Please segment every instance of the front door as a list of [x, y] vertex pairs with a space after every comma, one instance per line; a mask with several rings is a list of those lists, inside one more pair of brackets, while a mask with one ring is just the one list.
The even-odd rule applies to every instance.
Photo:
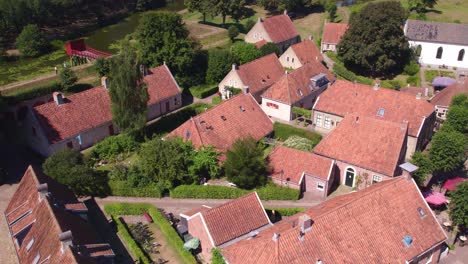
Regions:
[[165, 105], [166, 107], [166, 108], [165, 112], [169, 112], [170, 110], [170, 104], [168, 100]]
[[353, 170], [348, 169], [345, 174], [345, 185], [351, 187], [353, 187], [354, 178], [355, 174]]

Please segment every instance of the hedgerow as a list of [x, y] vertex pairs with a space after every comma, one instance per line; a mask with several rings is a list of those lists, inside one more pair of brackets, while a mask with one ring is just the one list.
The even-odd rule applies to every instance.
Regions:
[[118, 233], [123, 240], [124, 240], [128, 247], [131, 253], [139, 262], [140, 263], [148, 264], [153, 263], [138, 244], [132, 237], [127, 226], [118, 218], [117, 219], [113, 216], [111, 214], [111, 217], [116, 224]]

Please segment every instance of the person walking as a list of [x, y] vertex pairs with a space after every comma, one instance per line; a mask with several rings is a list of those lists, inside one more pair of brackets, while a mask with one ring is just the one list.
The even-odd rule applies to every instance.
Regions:
[[56, 76], [58, 74], [58, 70], [57, 66], [54, 67], [55, 72]]

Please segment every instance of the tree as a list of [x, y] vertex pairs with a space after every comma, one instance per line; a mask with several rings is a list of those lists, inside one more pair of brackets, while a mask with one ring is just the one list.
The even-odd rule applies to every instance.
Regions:
[[214, 7], [214, 1], [212, 0], [185, 0], [184, 3], [190, 12], [198, 11], [199, 12], [203, 15], [203, 22], [206, 22], [206, 15], [212, 13], [212, 11]]
[[451, 106], [461, 106], [468, 107], [468, 95], [464, 94], [460, 94], [455, 96], [452, 98]]
[[70, 67], [65, 67], [60, 73], [59, 75], [62, 86], [63, 87], [65, 91], [67, 91], [76, 83], [78, 79], [74, 71], [69, 68]]
[[424, 154], [420, 151], [416, 151], [413, 155], [411, 160], [411, 164], [412, 163], [418, 167], [418, 170], [412, 175], [416, 182], [419, 186], [423, 186], [423, 184], [426, 180], [428, 175], [432, 173], [433, 171], [433, 165], [428, 155]]
[[415, 11], [418, 13], [424, 13], [427, 9], [428, 8], [432, 8], [437, 4], [437, 0], [408, 0], [408, 6], [410, 11]]
[[236, 58], [240, 64], [243, 64], [254, 60], [260, 57], [261, 53], [259, 49], [257, 49], [255, 45], [250, 43], [242, 42], [236, 42], [231, 48], [231, 52]]
[[214, 7], [214, 14], [217, 15], [221, 15], [222, 17], [222, 24], [225, 24], [226, 18], [227, 15], [231, 15], [234, 19], [238, 20], [242, 15], [244, 4], [245, 6], [245, 1], [243, 0], [238, 0], [234, 1], [228, 0], [212, 0], [215, 2]]
[[140, 68], [141, 64], [136, 52], [129, 42], [125, 41], [122, 46], [122, 52], [111, 60], [109, 75], [109, 86], [111, 102], [111, 106], [113, 121], [122, 131], [126, 132], [139, 131], [145, 126], [147, 115], [147, 104], [149, 97], [146, 86], [142, 81], [142, 74]]
[[228, 29], [228, 35], [232, 42], [234, 42], [235, 38], [239, 35], [239, 31], [237, 27], [233, 25], [231, 25]]
[[433, 164], [434, 170], [445, 171], [451, 171], [459, 167], [465, 160], [465, 150], [467, 146], [467, 139], [464, 135], [448, 125], [444, 125], [441, 130], [437, 132], [434, 136], [431, 141], [432, 147], [431, 145], [429, 156]]
[[464, 227], [468, 227], [468, 182], [463, 182], [457, 185], [457, 190], [451, 194], [450, 204], [449, 208], [450, 208], [449, 212], [451, 220], [457, 224]]
[[103, 57], [99, 57], [99, 58], [95, 60], [94, 65], [95, 68], [97, 73], [98, 73], [99, 77], [101, 77], [105, 76], [109, 74], [110, 61], [107, 59]]
[[256, 141], [251, 136], [246, 138], [237, 140], [233, 145], [231, 149], [227, 151], [227, 158], [224, 164], [225, 173], [229, 181], [234, 183], [241, 188], [250, 189], [264, 185], [267, 181], [266, 168], [267, 170], [266, 162], [263, 157], [263, 150], [258, 146]]
[[449, 109], [446, 121], [444, 125], [448, 125], [451, 126], [457, 131], [464, 134], [468, 133], [468, 106], [454, 105], [452, 105]]
[[407, 63], [411, 56], [411, 50], [404, 34], [402, 25], [405, 21], [407, 17], [407, 13], [401, 6], [399, 2], [391, 1], [370, 3], [363, 8], [360, 13], [354, 15], [350, 22], [350, 27], [343, 37], [338, 47], [338, 54], [347, 67], [361, 74], [373, 76], [386, 76], [394, 74], [402, 69]]
[[205, 147], [207, 148], [202, 148], [197, 151], [192, 153], [191, 158], [191, 164], [188, 168], [189, 173], [192, 179], [207, 178], [214, 178], [220, 174], [221, 168], [218, 162], [218, 157], [220, 153], [215, 151], [212, 147]]
[[221, 81], [232, 68], [232, 64], [236, 63], [236, 60], [232, 54], [226, 49], [210, 49], [208, 52], [208, 66], [206, 74], [206, 83], [217, 83]]
[[332, 0], [328, 0], [326, 3], [325, 7], [327, 12], [329, 13], [329, 16], [330, 22], [334, 22], [336, 18], [337, 7], [336, 6], [336, 1]]
[[30, 24], [24, 27], [22, 31], [16, 40], [16, 45], [20, 52], [22, 56], [29, 57], [33, 57], [37, 56], [41, 54], [47, 50], [48, 44], [43, 35], [39, 29], [37, 25]]
[[260, 50], [261, 56], [264, 56], [269, 54], [274, 53], [279, 56], [280, 52], [280, 51], [277, 45], [273, 43], [269, 42], [261, 47]]

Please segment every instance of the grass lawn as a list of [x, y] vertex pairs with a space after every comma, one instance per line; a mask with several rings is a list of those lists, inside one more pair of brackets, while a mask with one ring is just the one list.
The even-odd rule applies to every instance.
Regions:
[[277, 122], [275, 122], [274, 125], [274, 132], [275, 138], [276, 138], [281, 141], [284, 141], [289, 138], [289, 137], [294, 135], [309, 139], [310, 140], [316, 145], [322, 138], [320, 134], [310, 131], [304, 129], [298, 128], [285, 124]]
[[446, 77], [455, 78], [455, 74], [454, 73], [450, 71], [432, 70], [427, 70], [424, 72], [426, 81], [431, 84], [435, 77], [442, 76]]
[[218, 92], [218, 88], [217, 84], [203, 84], [201, 85], [194, 86], [188, 89], [190, 90], [190, 91], [193, 96], [199, 98], [205, 98], [214, 94], [217, 92]]

